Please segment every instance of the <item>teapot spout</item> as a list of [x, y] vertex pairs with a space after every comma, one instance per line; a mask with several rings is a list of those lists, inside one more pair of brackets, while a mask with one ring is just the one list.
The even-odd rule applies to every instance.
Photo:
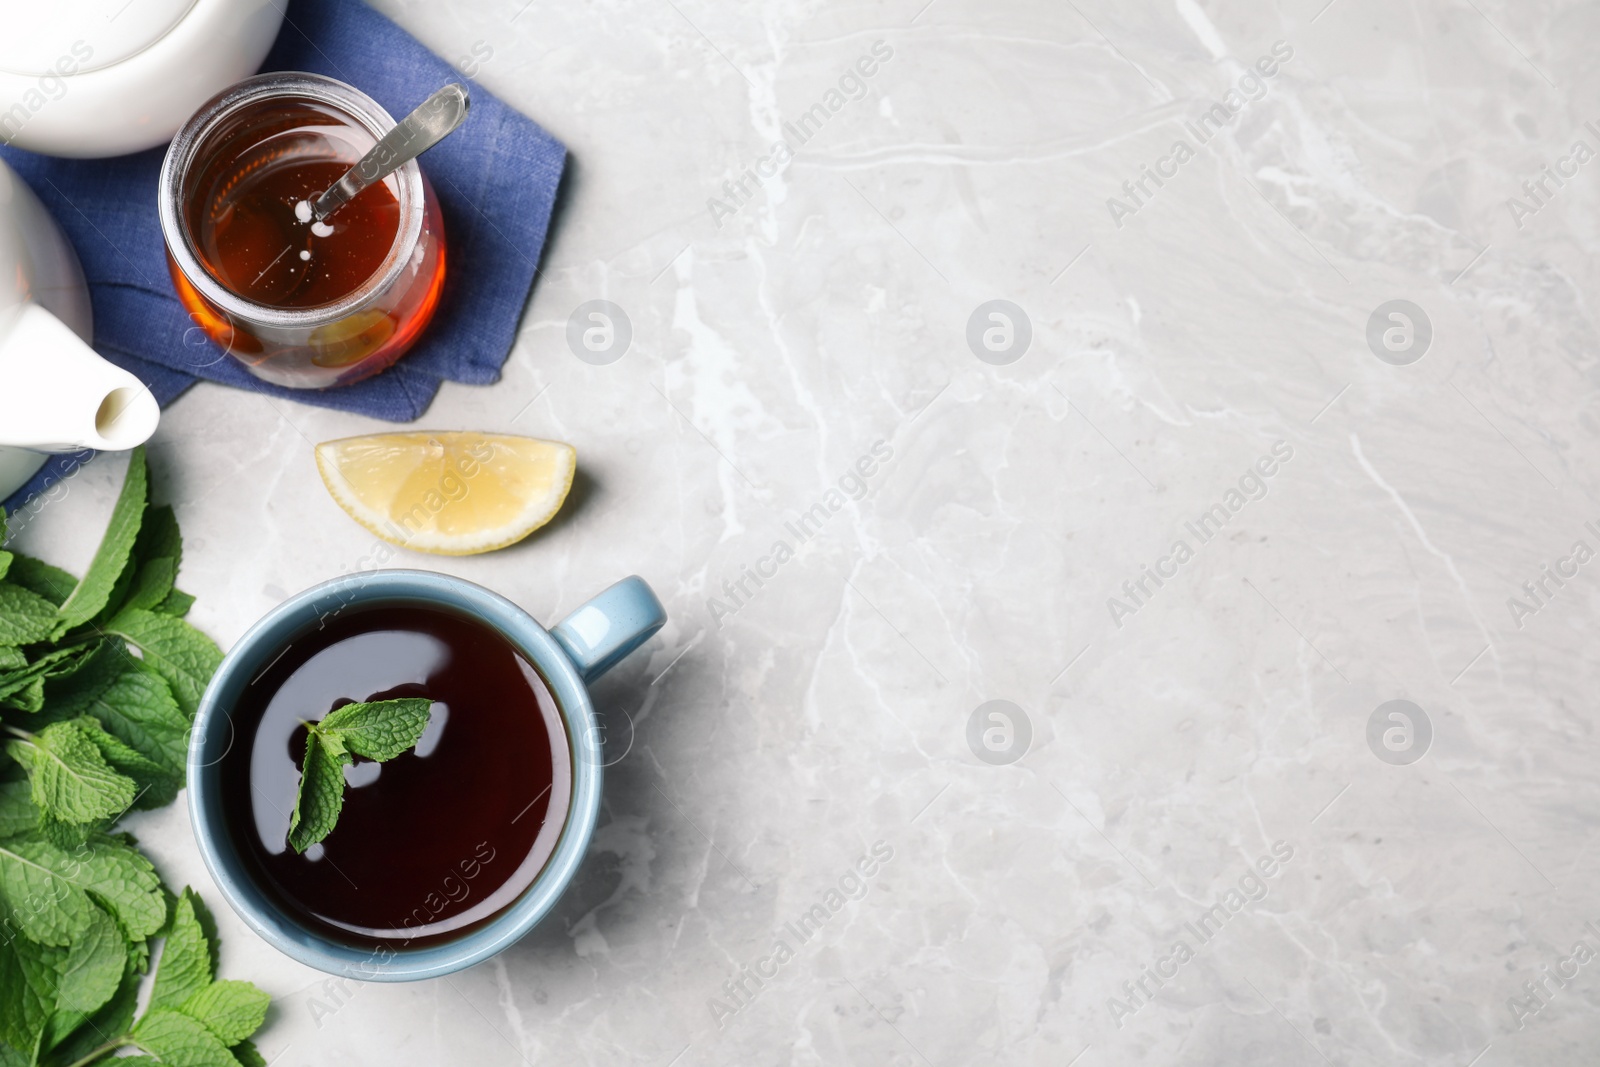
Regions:
[[0, 445], [44, 452], [70, 452], [86, 449], [113, 451], [130, 449], [148, 440], [159, 422], [159, 405], [140, 379], [103, 359], [60, 320], [37, 304], [26, 304], [9, 331], [0, 334]]

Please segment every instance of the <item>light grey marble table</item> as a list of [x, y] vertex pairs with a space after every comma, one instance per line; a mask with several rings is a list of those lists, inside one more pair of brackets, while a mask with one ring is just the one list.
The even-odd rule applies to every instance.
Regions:
[[[670, 607], [669, 627], [598, 689], [613, 746], [602, 825], [579, 881], [546, 925], [497, 959], [443, 981], [342, 987], [279, 956], [220, 906], [224, 975], [254, 979], [277, 998], [260, 1046], [274, 1064], [656, 1065], [1591, 1065], [1600, 1039], [1600, 764], [1593, 645], [1600, 636], [1600, 425], [1593, 251], [1600, 225], [1600, 4], [1479, 0], [1110, 3], [1105, 0], [662, 3], [385, 0], [382, 9], [569, 144], [573, 170], [520, 337], [500, 385], [446, 388], [420, 426], [519, 432], [573, 442], [584, 474], [561, 522], [517, 548], [474, 559], [396, 558], [493, 585], [550, 622], [618, 576], [642, 573]], [[372, 541], [322, 490], [311, 443], [381, 428], [369, 420], [202, 385], [166, 413], [151, 461], [189, 536], [182, 585], [200, 598], [192, 619], [226, 645], [286, 594], [358, 565]], [[108, 509], [122, 463], [102, 459], [23, 531], [23, 547], [81, 567]], [[133, 824], [169, 880], [214, 896], [180, 804]], [[620, 308], [632, 337], [610, 349], [589, 301]]]

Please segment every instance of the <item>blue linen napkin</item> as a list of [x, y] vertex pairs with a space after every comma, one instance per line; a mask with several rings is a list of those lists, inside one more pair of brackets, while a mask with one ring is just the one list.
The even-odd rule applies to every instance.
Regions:
[[[290, 390], [262, 382], [203, 338], [177, 300], [169, 277], [156, 203], [158, 178], [165, 148], [102, 160], [56, 159], [0, 145], [3, 157], [43, 200], [76, 249], [88, 280], [94, 314], [96, 351], [143, 379], [164, 407], [198, 377], [291, 400], [397, 421], [412, 421], [425, 411], [444, 379], [471, 384], [493, 384], [510, 352], [537, 267], [565, 160], [565, 147], [535, 123], [473, 83], [469, 119], [421, 160], [440, 202], [446, 236], [447, 266], [445, 289], [432, 324], [396, 366], [359, 384], [327, 390]], [[460, 73], [362, 0], [290, 0], [282, 30], [262, 69], [307, 71], [340, 79], [366, 92], [398, 119]], [[53, 458], [35, 478], [4, 503], [10, 511], [75, 468], [82, 456]]]

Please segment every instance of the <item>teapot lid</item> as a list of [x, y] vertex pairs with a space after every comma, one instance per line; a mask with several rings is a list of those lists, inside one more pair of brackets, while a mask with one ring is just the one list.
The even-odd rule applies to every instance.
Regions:
[[192, 9], [198, 0], [52, 0], [48, 3], [12, 4], [5, 13], [6, 31], [0, 35], [0, 70], [28, 77], [44, 77], [92, 71], [117, 64], [150, 47], [174, 28]]

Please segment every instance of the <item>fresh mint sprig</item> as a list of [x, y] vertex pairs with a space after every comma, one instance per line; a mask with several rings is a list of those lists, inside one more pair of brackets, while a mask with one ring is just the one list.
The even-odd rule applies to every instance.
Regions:
[[[215, 938], [202, 904], [190, 889], [174, 898], [130, 836], [110, 832], [125, 811], [169, 804], [183, 785], [188, 737], [199, 698], [222, 656], [214, 643], [183, 620], [193, 599], [173, 586], [183, 554], [173, 509], [149, 505], [149, 475], [142, 450], [134, 451], [104, 538], [83, 579], [23, 554], [0, 549], [0, 1067], [90, 1067], [127, 1048], [142, 1053], [118, 1063], [180, 1067], [258, 1067], [264, 1062], [247, 1039], [261, 1024], [270, 998], [249, 983], [215, 980]], [[136, 1021], [138, 996], [156, 943], [165, 940], [147, 1011]], [[0, 544], [5, 540], [5, 514], [0, 510]]]
[[0, 736], [10, 760], [0, 762], [0, 779], [12, 762], [29, 778], [42, 825], [59, 841], [106, 828], [130, 806], [158, 807], [170, 802], [182, 786], [188, 733], [202, 690], [222, 658], [217, 645], [181, 618], [191, 600], [172, 585], [181, 561], [181, 538], [172, 508], [148, 503], [149, 477], [143, 450], [134, 450], [105, 535], [83, 579], [19, 553], [5, 552], [0, 580]]
[[427, 727], [432, 702], [425, 698], [403, 698], [345, 705], [329, 713], [320, 722], [309, 723], [304, 762], [288, 838], [290, 846], [299, 854], [326, 838], [334, 828], [342, 808], [345, 785], [343, 767], [352, 764], [356, 755], [383, 763], [414, 747]]
[[262, 1024], [271, 999], [250, 983], [215, 979], [214, 937], [209, 930], [213, 925], [198, 896], [189, 888], [177, 899], [145, 1013], [134, 1021], [137, 981], [131, 987], [131, 995], [123, 996], [128, 984], [117, 982], [119, 958], [110, 950], [86, 964], [94, 969], [84, 980], [110, 986], [108, 1009], [114, 1014], [98, 1019], [95, 1036], [111, 1035], [91, 1044], [85, 1036], [69, 1049], [68, 1054], [87, 1044], [76, 1060], [60, 1060], [74, 1067], [88, 1067], [124, 1048], [134, 1048], [153, 1058], [135, 1057], [132, 1064], [163, 1064], [202, 1067], [255, 1067], [265, 1062], [248, 1039]]

